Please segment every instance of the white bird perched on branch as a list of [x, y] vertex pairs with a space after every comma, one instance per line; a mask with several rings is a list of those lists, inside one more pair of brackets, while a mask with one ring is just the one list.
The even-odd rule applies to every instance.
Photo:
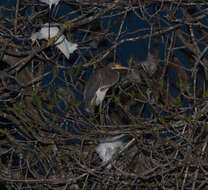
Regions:
[[50, 9], [52, 8], [52, 5], [57, 6], [60, 0], [40, 0], [40, 2], [48, 4]]
[[[56, 37], [59, 32], [59, 28], [55, 26], [50, 26], [50, 29], [48, 23], [46, 23], [41, 29], [39, 32], [33, 33], [31, 37], [32, 43], [34, 43], [38, 38], [39, 40], [43, 39], [47, 40], [51, 38], [56, 38]], [[71, 54], [77, 49], [78, 45], [79, 44], [73, 43], [67, 40], [65, 36], [62, 34], [55, 42], [55, 44], [60, 51], [65, 55], [68, 60]], [[50, 32], [50, 36], [49, 34]]]

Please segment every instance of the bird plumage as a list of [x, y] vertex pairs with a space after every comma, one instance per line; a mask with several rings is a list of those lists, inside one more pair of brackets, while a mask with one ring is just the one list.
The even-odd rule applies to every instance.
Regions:
[[92, 106], [93, 104], [97, 105], [101, 104], [109, 88], [117, 83], [119, 79], [120, 74], [119, 73], [116, 69], [128, 69], [117, 64], [115, 64], [111, 63], [113, 64], [108, 64], [106, 67], [99, 69], [94, 72], [93, 73], [87, 83], [84, 92], [84, 98], [86, 103], [90, 103]]
[[157, 58], [155, 56], [149, 55], [147, 59], [148, 60], [146, 60], [142, 62], [141, 63], [141, 64], [143, 67], [145, 71], [146, 72], [150, 74], [151, 75], [152, 75], [156, 72], [158, 68], [158, 64], [159, 62]]
[[[60, 51], [65, 55], [68, 60], [71, 54], [77, 49], [78, 45], [67, 40], [65, 36], [63, 34], [56, 40], [55, 44]], [[59, 28], [54, 26], [50, 26], [50, 30], [49, 28], [49, 24], [47, 22], [41, 29], [40, 31], [32, 34], [32, 41], [36, 40], [37, 39], [41, 40], [42, 39], [48, 40], [49, 38], [49, 31], [50, 33], [50, 38], [56, 37], [59, 31]]]
[[52, 4], [53, 5], [57, 6], [60, 0], [40, 0], [40, 2], [48, 4], [50, 9], [52, 8]]
[[[110, 160], [116, 152], [117, 151], [122, 148], [123, 148], [124, 142], [121, 140], [117, 140], [115, 141], [110, 141], [102, 142], [96, 146], [95, 151], [96, 149], [96, 151], [99, 155], [103, 162], [106, 162]], [[109, 169], [111, 168], [111, 164], [110, 164], [106, 167]]]

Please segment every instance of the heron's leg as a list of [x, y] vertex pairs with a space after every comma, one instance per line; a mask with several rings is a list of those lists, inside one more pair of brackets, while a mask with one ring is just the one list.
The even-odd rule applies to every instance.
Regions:
[[100, 124], [103, 124], [104, 122], [104, 118], [102, 112], [102, 103], [100, 103], [99, 106], [99, 110], [100, 120]]
[[50, 8], [49, 6], [49, 22], [48, 22], [49, 24], [48, 28], [49, 26], [48, 34], [49, 32], [48, 36], [48, 39], [50, 39], [50, 29], [51, 15], [52, 7]]
[[102, 103], [100, 103], [99, 106], [99, 113], [102, 113]]

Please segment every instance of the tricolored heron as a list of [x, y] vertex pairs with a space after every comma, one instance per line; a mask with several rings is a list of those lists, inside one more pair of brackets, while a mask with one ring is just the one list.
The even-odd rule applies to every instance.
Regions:
[[86, 103], [91, 105], [95, 105], [97, 106], [102, 103], [109, 88], [116, 84], [118, 82], [120, 75], [118, 71], [123, 69], [128, 70], [128, 68], [120, 65], [118, 64], [111, 63], [109, 64], [103, 68], [99, 69], [95, 71], [87, 82], [84, 92], [84, 98]]

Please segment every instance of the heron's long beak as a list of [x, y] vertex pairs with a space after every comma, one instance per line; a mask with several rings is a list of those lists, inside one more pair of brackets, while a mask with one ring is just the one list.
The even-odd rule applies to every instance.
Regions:
[[125, 67], [119, 64], [115, 64], [113, 67], [113, 69], [124, 70], [129, 70], [129, 68], [127, 67]]

